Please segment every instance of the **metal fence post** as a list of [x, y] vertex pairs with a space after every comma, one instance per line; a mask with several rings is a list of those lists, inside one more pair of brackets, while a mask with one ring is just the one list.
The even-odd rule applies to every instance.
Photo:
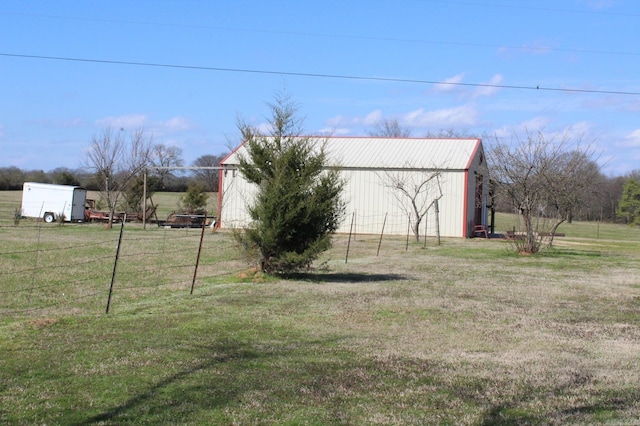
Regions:
[[111, 301], [114, 285], [115, 279], [120, 250], [122, 241], [124, 225], [126, 221], [126, 212], [122, 220], [116, 252], [115, 257], [114, 264], [109, 292], [107, 304], [106, 309], [106, 314], [109, 314], [110, 307]]
[[199, 244], [199, 248], [198, 249], [196, 262], [194, 270], [191, 288], [190, 294], [193, 294], [194, 289], [197, 276], [197, 274], [202, 248], [206, 225], [207, 217], [207, 212], [205, 212], [204, 217]]
[[355, 218], [355, 210], [352, 215], [352, 219], [350, 229], [348, 241], [347, 250], [346, 254], [345, 263], [348, 263], [348, 259], [350, 246], [351, 238], [352, 235]]

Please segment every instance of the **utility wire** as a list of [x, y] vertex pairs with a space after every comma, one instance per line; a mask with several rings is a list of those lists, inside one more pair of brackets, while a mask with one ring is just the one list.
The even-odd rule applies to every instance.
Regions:
[[168, 64], [144, 62], [108, 60], [52, 56], [17, 54], [0, 52], [0, 56], [9, 57], [61, 61], [119, 65], [198, 70], [209, 71], [274, 75], [279, 75], [303, 77], [366, 81], [389, 82], [419, 84], [444, 85], [519, 90], [547, 91], [554, 92], [623, 95], [640, 95], [638, 91], [621, 91], [590, 89], [577, 89], [553, 87], [547, 87], [536, 85], [511, 85], [480, 83], [468, 83], [417, 79], [409, 79], [385, 77], [370, 77], [350, 75], [331, 74], [296, 72], [218, 67], [201, 66], [177, 64]]
[[[50, 15], [14, 13], [6, 13], [7, 15], [28, 16], [52, 19], [61, 19], [107, 23], [171, 27], [228, 31], [235, 32], [282, 35], [300, 37], [314, 37], [371, 41], [422, 44], [436, 44], [450, 46], [459, 46], [533, 51], [538, 52], [554, 52], [629, 56], [640, 56], [640, 52], [605, 50], [569, 48], [556, 48], [548, 46], [506, 45], [474, 42], [437, 40], [425, 39], [415, 39], [377, 36], [320, 33], [273, 30], [238, 28], [188, 24], [176, 24], [145, 21], [119, 20], [95, 18], [86, 18]], [[558, 9], [518, 6], [512, 6], [463, 2], [457, 2], [464, 5], [481, 5], [497, 7], [508, 7], [522, 9], [529, 9], [556, 12], [603, 13], [592, 11], [575, 11], [564, 9]], [[627, 16], [640, 16], [640, 15], [623, 15]], [[425, 0], [437, 2], [439, 0]]]
[[535, 6], [529, 6], [518, 4], [515, 2], [511, 2], [508, 4], [500, 4], [484, 2], [452, 0], [422, 0], [427, 2], [440, 3], [449, 5], [456, 4], [466, 6], [476, 6], [524, 10], [539, 11], [555, 13], [583, 14], [598, 15], [605, 15], [627, 17], [639, 17], [640, 14], [634, 13], [628, 13], [612, 12], [604, 10], [586, 10]]

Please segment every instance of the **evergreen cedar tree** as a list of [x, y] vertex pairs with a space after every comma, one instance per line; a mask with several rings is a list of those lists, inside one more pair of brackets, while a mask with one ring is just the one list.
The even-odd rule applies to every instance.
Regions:
[[344, 215], [345, 207], [341, 197], [344, 184], [337, 170], [328, 168], [326, 153], [321, 139], [300, 136], [299, 121], [295, 118], [296, 108], [287, 98], [280, 97], [271, 106], [271, 134], [266, 136], [249, 126], [240, 126], [248, 156], [239, 158], [239, 169], [246, 180], [256, 185], [258, 189], [255, 198], [248, 206], [248, 211], [253, 223], [238, 238], [246, 250], [257, 249], [261, 269], [268, 273], [286, 274], [309, 269], [320, 254], [331, 247], [331, 236], [337, 229]]
[[625, 218], [628, 224], [636, 225], [640, 225], [640, 181], [633, 178], [629, 178], [624, 185], [621, 198], [619, 202], [617, 214], [619, 216]]

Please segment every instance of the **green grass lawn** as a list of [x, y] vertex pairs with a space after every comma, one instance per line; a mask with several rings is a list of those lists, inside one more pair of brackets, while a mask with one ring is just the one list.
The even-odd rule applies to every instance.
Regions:
[[[132, 424], [342, 425], [637, 424], [640, 412], [640, 240], [635, 227], [600, 224], [600, 235], [592, 235], [596, 224], [567, 223], [555, 249], [538, 256], [515, 256], [506, 240], [444, 239], [440, 246], [411, 243], [406, 251], [404, 238], [384, 237], [378, 257], [378, 236], [360, 236], [351, 242], [346, 263], [347, 236], [337, 236], [333, 247], [321, 260], [326, 269], [285, 280], [255, 274], [238, 256], [227, 233], [205, 233], [201, 268], [194, 293], [190, 295], [192, 264], [199, 237], [198, 231], [127, 225], [112, 313], [104, 314], [107, 288], [117, 232], [98, 225], [52, 225], [40, 230], [30, 222], [13, 229], [5, 218], [14, 204], [0, 192], [0, 264], [5, 271], [17, 268], [21, 273], [0, 273], [0, 424], [42, 424], [109, 425]], [[28, 248], [43, 247], [37, 266], [62, 262], [66, 267], [32, 275], [34, 257]], [[83, 264], [104, 258], [105, 270]], [[75, 274], [100, 278], [67, 280], [72, 268]], [[499, 229], [509, 229], [507, 215], [497, 221]], [[15, 293], [17, 288], [37, 288], [43, 291]], [[54, 292], [39, 286], [51, 282]]]
[[[634, 226], [625, 226], [617, 224], [609, 223], [574, 221], [573, 223], [564, 223], [560, 225], [557, 232], [565, 235], [570, 238], [583, 238], [595, 240], [608, 240], [631, 241], [633, 242], [640, 241], [640, 227]], [[504, 233], [513, 229], [513, 227], [520, 228], [514, 215], [502, 213], [496, 213], [496, 231]]]

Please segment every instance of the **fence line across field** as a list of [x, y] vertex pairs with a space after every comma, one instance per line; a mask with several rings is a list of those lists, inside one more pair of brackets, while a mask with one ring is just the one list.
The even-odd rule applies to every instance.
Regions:
[[[79, 224], [46, 224], [40, 221], [34, 225], [27, 220], [17, 225], [0, 227], [0, 237], [3, 241], [0, 252], [0, 315], [31, 315], [39, 312], [44, 315], [57, 309], [80, 311], [108, 311], [118, 306], [118, 295], [130, 297], [152, 297], [158, 291], [185, 290], [193, 294], [200, 281], [216, 280], [246, 270], [248, 264], [238, 248], [238, 243], [226, 232], [205, 232], [204, 226], [198, 230], [158, 228], [146, 230], [127, 222], [120, 223], [123, 236], [115, 237], [114, 232]], [[353, 255], [378, 256], [385, 250], [408, 250], [411, 236], [411, 219], [409, 215], [375, 214], [364, 211], [353, 211], [347, 217], [354, 223], [349, 235], [335, 236], [336, 245], [333, 252], [345, 250], [345, 263]], [[403, 221], [407, 235], [388, 234], [387, 229], [390, 220]], [[380, 230], [375, 234], [357, 232], [363, 223]], [[425, 235], [434, 235], [433, 230], [423, 231]]]
[[[184, 233], [179, 230], [164, 230], [153, 237], [134, 229], [128, 232], [125, 224], [119, 245], [111, 233], [97, 232], [91, 235], [95, 237], [108, 237], [98, 242], [86, 243], [73, 241], [76, 236], [58, 233], [59, 227], [46, 225], [41, 228], [18, 226], [1, 228], [2, 238], [8, 240], [19, 240], [31, 248], [23, 250], [10, 244], [3, 244], [5, 250], [0, 249], [0, 263], [3, 267], [0, 271], [0, 314], [16, 315], [48, 310], [57, 306], [73, 305], [75, 300], [85, 300], [93, 295], [105, 295], [109, 289], [113, 298], [123, 288], [133, 289], [184, 286], [188, 283], [192, 293], [196, 283], [198, 269], [205, 268], [208, 274], [202, 274], [202, 280], [226, 273], [229, 271], [211, 272], [209, 265], [225, 265], [224, 261], [206, 260], [207, 264], [199, 264], [196, 258], [198, 252], [202, 253], [203, 233]], [[219, 238], [215, 239], [222, 244], [218, 249], [226, 250], [232, 245]], [[115, 252], [118, 246], [121, 251], [117, 257]], [[64, 225], [68, 227], [84, 225]]]
[[[350, 216], [350, 224], [345, 259], [345, 263], [348, 263], [351, 240], [355, 241], [358, 234], [357, 229], [358, 224], [361, 219], [367, 220], [367, 225], [364, 229], [371, 229], [376, 227], [378, 223], [380, 231], [376, 256], [379, 256], [388, 219], [392, 217], [397, 223], [406, 222], [406, 236], [405, 251], [409, 249], [409, 244], [413, 218], [411, 214], [390, 214], [387, 212], [383, 214], [364, 214], [360, 213], [355, 209]], [[429, 226], [429, 220], [426, 214], [421, 220], [424, 224], [423, 244], [426, 248], [428, 235], [431, 235], [431, 230], [436, 240], [436, 244], [440, 245], [439, 216], [437, 200], [434, 205], [435, 213], [435, 220], [433, 225]], [[381, 222], [378, 218], [382, 218]]]
[[[154, 166], [143, 170], [143, 194], [142, 198], [143, 202], [143, 207], [142, 211], [145, 212], [147, 211], [147, 176], [149, 168], [157, 170], [223, 170], [228, 169], [228, 167], [214, 166]], [[146, 215], [143, 214], [142, 223], [143, 221], [143, 229], [146, 229]]]

